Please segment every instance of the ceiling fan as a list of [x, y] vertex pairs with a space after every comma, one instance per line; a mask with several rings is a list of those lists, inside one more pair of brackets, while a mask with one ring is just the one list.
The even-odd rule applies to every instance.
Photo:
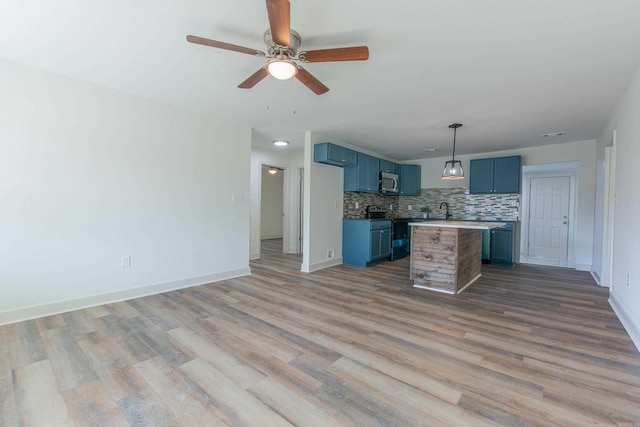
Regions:
[[369, 56], [368, 46], [363, 46], [306, 51], [297, 52], [301, 42], [300, 34], [290, 28], [290, 0], [266, 0], [270, 28], [264, 32], [264, 41], [267, 46], [267, 53], [257, 50], [223, 42], [190, 35], [186, 37], [189, 42], [270, 59], [265, 65], [239, 85], [238, 88], [250, 89], [270, 74], [277, 79], [284, 80], [295, 77], [316, 94], [320, 95], [327, 92], [329, 88], [294, 61], [298, 61], [307, 63], [345, 61], [367, 60]]

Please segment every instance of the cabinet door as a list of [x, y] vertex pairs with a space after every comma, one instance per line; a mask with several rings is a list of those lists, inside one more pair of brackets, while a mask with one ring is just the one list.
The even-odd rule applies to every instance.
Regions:
[[472, 194], [476, 194], [493, 193], [494, 159], [475, 159], [470, 161], [469, 188], [469, 192]]
[[371, 230], [370, 246], [370, 261], [386, 257], [390, 255], [391, 245], [391, 233], [390, 229], [384, 229], [382, 230]]
[[370, 243], [370, 256], [369, 260], [374, 260], [380, 257], [381, 253], [381, 248], [382, 230], [371, 230]]
[[365, 177], [366, 185], [366, 192], [379, 193], [379, 183], [380, 159], [371, 156], [367, 156], [368, 158], [366, 162], [367, 164], [366, 179]]
[[379, 162], [379, 171], [381, 172], [398, 173], [398, 165], [397, 164], [387, 160], [380, 159]]
[[362, 153], [357, 153], [358, 160], [357, 165], [345, 167], [344, 174], [344, 191], [350, 191], [376, 193], [379, 191], [379, 159], [373, 157]]
[[390, 255], [391, 251], [391, 238], [392, 238], [390, 229], [387, 229], [382, 231], [380, 239], [380, 251], [381, 257], [387, 257]]
[[404, 165], [400, 165], [400, 195], [409, 196], [413, 196], [420, 195], [421, 185], [421, 165]]
[[357, 152], [337, 145], [326, 142], [314, 145], [314, 162], [322, 163], [342, 167], [357, 164]]
[[494, 158], [494, 168], [493, 187], [494, 193], [520, 193], [521, 160], [521, 156], [510, 156], [512, 157]]
[[513, 264], [513, 232], [509, 230], [495, 229], [491, 231], [490, 246], [490, 256], [491, 263], [502, 263]]

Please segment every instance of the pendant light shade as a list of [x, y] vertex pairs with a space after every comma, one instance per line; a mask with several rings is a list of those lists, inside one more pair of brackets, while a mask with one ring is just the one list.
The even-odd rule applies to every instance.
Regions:
[[448, 126], [454, 129], [454, 135], [452, 157], [451, 161], [446, 161], [442, 175], [442, 179], [460, 179], [464, 178], [464, 172], [462, 166], [461, 161], [455, 159], [455, 151], [456, 133], [457, 129], [463, 125], [458, 123], [454, 123]]

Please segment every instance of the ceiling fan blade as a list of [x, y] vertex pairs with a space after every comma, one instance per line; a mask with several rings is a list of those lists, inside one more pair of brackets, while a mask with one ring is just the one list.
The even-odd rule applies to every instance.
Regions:
[[284, 47], [288, 47], [290, 43], [290, 4], [289, 0], [266, 0], [267, 9], [273, 43]]
[[353, 61], [360, 60], [367, 60], [369, 57], [369, 51], [367, 46], [356, 46], [358, 47], [353, 47], [329, 49], [317, 50], [300, 52], [298, 56], [301, 61], [310, 63], [315, 62]]
[[261, 51], [254, 49], [244, 47], [227, 43], [191, 35], [187, 35], [186, 39], [189, 42], [197, 44], [224, 49], [256, 56], [264, 57], [265, 53]]
[[250, 89], [262, 80], [269, 74], [265, 67], [261, 68], [238, 86], [240, 88], [246, 89]]
[[305, 85], [317, 95], [323, 94], [329, 91], [329, 88], [327, 87], [321, 82], [311, 74], [302, 67], [298, 67], [298, 71], [295, 77], [301, 82]]

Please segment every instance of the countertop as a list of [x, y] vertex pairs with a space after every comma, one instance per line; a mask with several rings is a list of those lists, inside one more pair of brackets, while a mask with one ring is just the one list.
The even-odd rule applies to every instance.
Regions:
[[502, 222], [489, 222], [467, 221], [459, 221], [435, 220], [437, 221], [415, 222], [410, 222], [409, 225], [413, 227], [431, 227], [450, 228], [473, 229], [488, 229], [504, 227], [506, 224]]

